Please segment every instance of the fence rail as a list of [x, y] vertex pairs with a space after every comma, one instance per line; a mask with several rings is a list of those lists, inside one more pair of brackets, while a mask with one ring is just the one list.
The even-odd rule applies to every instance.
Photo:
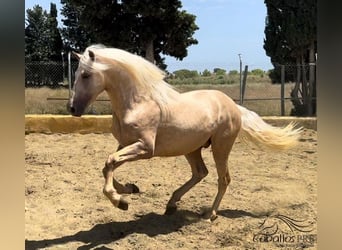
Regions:
[[[291, 96], [291, 91], [295, 85], [296, 77], [298, 77], [298, 71], [299, 69], [302, 75], [309, 75], [310, 65], [297, 65], [289, 64], [287, 65], [277, 65], [271, 74], [273, 74], [272, 79], [279, 79], [272, 85], [266, 77], [267, 84], [255, 84], [253, 77], [248, 74], [247, 73], [246, 84], [243, 88], [243, 92], [241, 93], [242, 89], [234, 92], [226, 88], [224, 92], [231, 97], [236, 103], [241, 103], [248, 108], [255, 108], [257, 102], [264, 102], [266, 106], [269, 105], [275, 106], [278, 111], [278, 115], [289, 115], [290, 111], [293, 107], [292, 102], [296, 100], [303, 101], [305, 92], [298, 96]], [[72, 84], [74, 80], [74, 73], [78, 66], [78, 61], [74, 61], [70, 59], [66, 62], [28, 62], [25, 66], [25, 87], [36, 88], [44, 86], [51, 88], [61, 88], [59, 87], [69, 88], [69, 97], [52, 97], [46, 96], [46, 101], [68, 101], [70, 97], [71, 93]], [[99, 98], [95, 101], [100, 102], [109, 102], [109, 98]], [[311, 100], [316, 100], [316, 96], [314, 95]], [[216, 87], [218, 88], [222, 86], [218, 85]]]

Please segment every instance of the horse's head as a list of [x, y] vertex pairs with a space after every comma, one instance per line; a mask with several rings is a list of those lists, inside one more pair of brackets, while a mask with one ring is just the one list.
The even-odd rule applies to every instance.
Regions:
[[93, 66], [97, 63], [96, 62], [95, 53], [91, 50], [87, 50], [83, 55], [73, 52], [73, 55], [79, 60], [79, 64], [77, 69], [75, 73], [75, 79], [73, 88], [73, 92], [72, 96], [67, 105], [70, 112], [73, 116], [80, 116], [84, 113], [86, 109], [96, 98], [105, 88], [104, 78], [102, 72]]

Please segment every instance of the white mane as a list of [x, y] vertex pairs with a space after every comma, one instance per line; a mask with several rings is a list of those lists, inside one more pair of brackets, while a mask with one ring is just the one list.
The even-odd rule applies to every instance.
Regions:
[[[164, 81], [166, 75], [165, 72], [160, 69], [155, 65], [140, 56], [128, 52], [117, 48], [108, 48], [101, 45], [94, 45], [87, 47], [82, 57], [80, 58], [80, 62], [84, 68], [93, 71], [103, 71], [111, 68], [117, 66], [117, 63], [127, 71], [133, 80], [137, 91], [143, 91], [141, 92], [147, 94], [163, 108], [170, 98], [171, 97], [167, 94], [174, 89]], [[89, 56], [88, 50], [94, 51], [95, 59], [97, 55], [101, 57], [113, 60], [113, 63], [103, 63], [98, 61], [92, 62]]]

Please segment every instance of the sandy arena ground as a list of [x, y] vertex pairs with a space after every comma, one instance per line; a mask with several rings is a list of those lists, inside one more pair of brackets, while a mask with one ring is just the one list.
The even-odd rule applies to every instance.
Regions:
[[115, 171], [118, 181], [134, 183], [140, 188], [140, 193], [125, 196], [129, 203], [129, 209], [125, 211], [114, 208], [102, 193], [103, 183], [102, 169], [107, 156], [116, 149], [117, 143], [111, 134], [44, 134], [34, 133], [25, 135], [25, 244], [27, 250], [36, 249], [296, 249], [317, 249], [317, 131], [306, 129], [297, 148], [281, 153], [267, 152], [237, 141], [231, 154], [229, 162], [232, 181], [221, 203], [218, 218], [211, 223], [201, 219], [200, 212], [203, 208], [211, 205], [217, 190], [217, 175], [209, 147], [203, 150], [203, 157], [209, 169], [209, 175], [183, 197], [175, 214], [167, 216], [163, 215], [166, 204], [173, 191], [190, 178], [191, 171], [184, 157], [156, 158], [124, 164]]

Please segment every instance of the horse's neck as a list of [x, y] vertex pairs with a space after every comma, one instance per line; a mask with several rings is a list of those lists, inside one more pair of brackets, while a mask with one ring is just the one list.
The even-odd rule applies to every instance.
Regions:
[[[114, 71], [107, 75], [106, 90], [109, 97], [111, 101], [113, 111], [118, 118], [122, 119], [128, 111], [133, 109], [139, 105], [144, 102], [148, 102], [152, 101], [158, 104], [162, 100], [156, 100], [151, 98], [151, 93], [146, 92], [146, 90], [138, 88], [133, 79], [129, 76], [125, 74], [118, 74]], [[167, 90], [166, 99], [170, 99], [170, 101], [178, 100], [180, 93], [170, 88]], [[161, 108], [166, 106], [160, 105]], [[168, 102], [168, 100], [165, 101]]]
[[122, 117], [127, 110], [131, 109], [131, 108], [134, 104], [132, 100], [131, 101], [129, 96], [133, 96], [134, 94], [133, 92], [128, 89], [127, 91], [123, 90], [126, 89], [121, 87], [123, 86], [117, 86], [114, 88], [107, 88], [107, 93], [111, 102], [112, 110], [112, 111], [116, 113], [117, 116]]
[[124, 77], [120, 79], [116, 77], [111, 79], [113, 80], [107, 82], [106, 91], [110, 99], [112, 107], [112, 110], [116, 115], [119, 119], [123, 118], [127, 112], [129, 110], [133, 109], [138, 103], [142, 101], [142, 99], [146, 99], [146, 95], [142, 93], [134, 86], [134, 82], [131, 81], [131, 79]]

